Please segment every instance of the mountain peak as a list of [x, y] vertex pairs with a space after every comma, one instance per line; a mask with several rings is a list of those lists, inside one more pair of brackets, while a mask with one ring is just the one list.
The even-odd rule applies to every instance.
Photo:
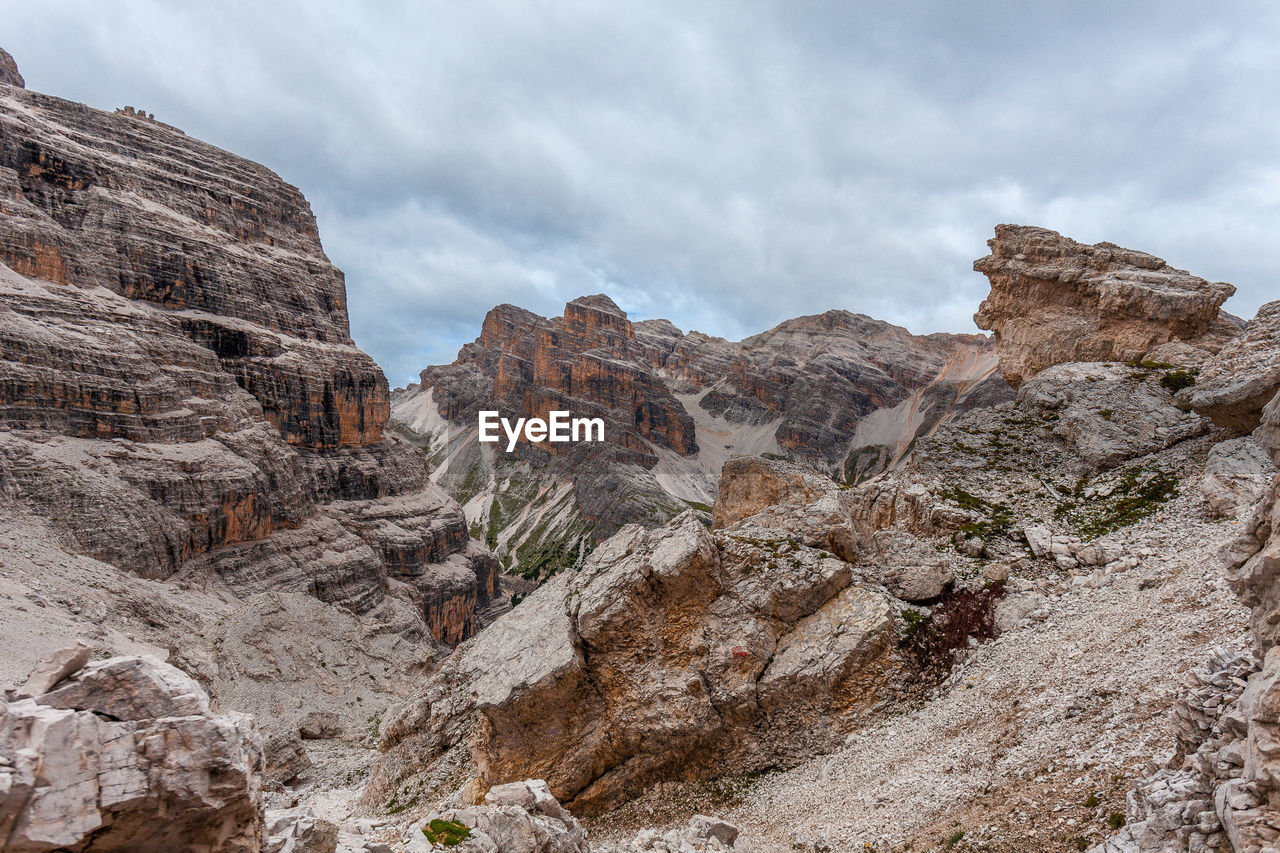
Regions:
[[15, 61], [11, 54], [2, 48], [0, 48], [0, 84], [5, 84], [15, 86], [21, 88], [25, 88], [25, 80], [19, 72]]

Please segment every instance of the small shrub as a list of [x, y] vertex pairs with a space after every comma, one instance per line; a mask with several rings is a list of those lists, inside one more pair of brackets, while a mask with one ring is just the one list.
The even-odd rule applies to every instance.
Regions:
[[1112, 830], [1117, 830], [1124, 826], [1126, 822], [1124, 814], [1120, 812], [1111, 812], [1108, 817], [1108, 824]]
[[1099, 410], [1099, 415], [1106, 421], [1111, 421], [1115, 411], [1109, 409]]
[[1084, 805], [1088, 808], [1094, 808], [1098, 805], [1099, 801], [1096, 793], [1090, 793], [1086, 799]]
[[946, 841], [946, 848], [954, 848], [964, 836], [964, 832], [961, 830], [957, 830], [948, 837]]
[[1185, 388], [1195, 385], [1196, 381], [1196, 376], [1195, 372], [1186, 370], [1176, 370], [1163, 375], [1160, 380], [1160, 384], [1172, 393], [1175, 393]]
[[469, 837], [469, 829], [463, 824], [453, 821], [448, 821], [438, 818], [432, 820], [428, 826], [423, 828], [422, 832], [431, 844], [441, 844], [447, 847], [456, 846]]
[[902, 612], [905, 625], [899, 646], [912, 656], [923, 671], [936, 678], [944, 676], [950, 669], [954, 661], [953, 651], [967, 646], [970, 636], [982, 642], [993, 639], [996, 634], [994, 619], [995, 606], [1005, 591], [1003, 582], [993, 582], [982, 589], [961, 591], [947, 596], [934, 605], [928, 615], [909, 609]]

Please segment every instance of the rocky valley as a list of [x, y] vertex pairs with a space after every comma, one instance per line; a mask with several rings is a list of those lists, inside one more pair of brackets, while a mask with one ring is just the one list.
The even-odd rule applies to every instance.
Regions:
[[[451, 365], [427, 367], [418, 383], [392, 392], [379, 366], [351, 340], [343, 275], [328, 261], [306, 198], [266, 168], [203, 143], [131, 106], [111, 113], [28, 90], [11, 57], [0, 50], [0, 681], [0, 849], [11, 851], [173, 850], [290, 853], [752, 851], [1232, 851], [1280, 850], [1280, 301], [1246, 321], [1223, 311], [1235, 289], [1111, 243], [1083, 244], [1045, 228], [1000, 224], [974, 269], [991, 284], [974, 320], [993, 335], [923, 335], [841, 309], [794, 319], [737, 343], [627, 315], [604, 294], [575, 299], [554, 319], [502, 304]], [[602, 443], [520, 442], [512, 454], [477, 439], [480, 410], [533, 418], [561, 409], [605, 422]]]

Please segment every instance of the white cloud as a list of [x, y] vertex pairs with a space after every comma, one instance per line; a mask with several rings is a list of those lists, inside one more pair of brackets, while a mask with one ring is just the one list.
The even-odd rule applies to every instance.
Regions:
[[619, 4], [576, 0], [423, 4], [255, 3], [207, 4], [56, 2], [10, 8], [3, 37], [33, 88], [109, 108], [132, 102], [194, 135], [267, 164], [305, 191], [316, 209], [327, 251], [347, 275], [354, 335], [400, 385], [474, 336], [486, 309], [504, 301], [552, 314], [577, 294], [606, 290], [627, 310], [737, 339], [795, 315], [839, 307], [883, 317], [919, 331], [967, 331], [987, 285], [970, 267], [997, 222], [1041, 224], [1090, 242], [1105, 239], [1149, 251], [1205, 277], [1231, 280], [1241, 291], [1228, 307], [1245, 316], [1276, 295], [1280, 206], [1274, 145], [1280, 121], [1270, 104], [1280, 83], [1279, 12], [1272, 4], [1117, 4], [753, 2]]

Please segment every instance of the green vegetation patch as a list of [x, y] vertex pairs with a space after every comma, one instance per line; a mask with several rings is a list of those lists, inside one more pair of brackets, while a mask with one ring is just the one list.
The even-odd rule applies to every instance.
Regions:
[[1196, 381], [1197, 371], [1189, 370], [1175, 370], [1164, 375], [1160, 380], [1160, 384], [1172, 393], [1175, 393], [1183, 389], [1195, 385]]
[[422, 832], [431, 844], [441, 844], [447, 847], [455, 846], [461, 843], [469, 837], [469, 828], [458, 822], [445, 820], [437, 818], [432, 820], [429, 825], [423, 828]]
[[1122, 471], [1117, 483], [1109, 495], [1086, 497], [1079, 486], [1055, 509], [1055, 518], [1069, 523], [1085, 540], [1092, 540], [1136, 523], [1154, 514], [1161, 506], [1179, 495], [1178, 487], [1179, 481], [1175, 475], [1163, 471], [1147, 472], [1141, 466]]
[[955, 502], [960, 508], [983, 516], [977, 520], [967, 522], [958, 529], [966, 535], [984, 538], [994, 535], [1003, 535], [1007, 533], [1012, 520], [1012, 510], [1007, 504], [979, 497], [968, 492], [958, 486], [951, 486], [939, 493], [942, 498]]

